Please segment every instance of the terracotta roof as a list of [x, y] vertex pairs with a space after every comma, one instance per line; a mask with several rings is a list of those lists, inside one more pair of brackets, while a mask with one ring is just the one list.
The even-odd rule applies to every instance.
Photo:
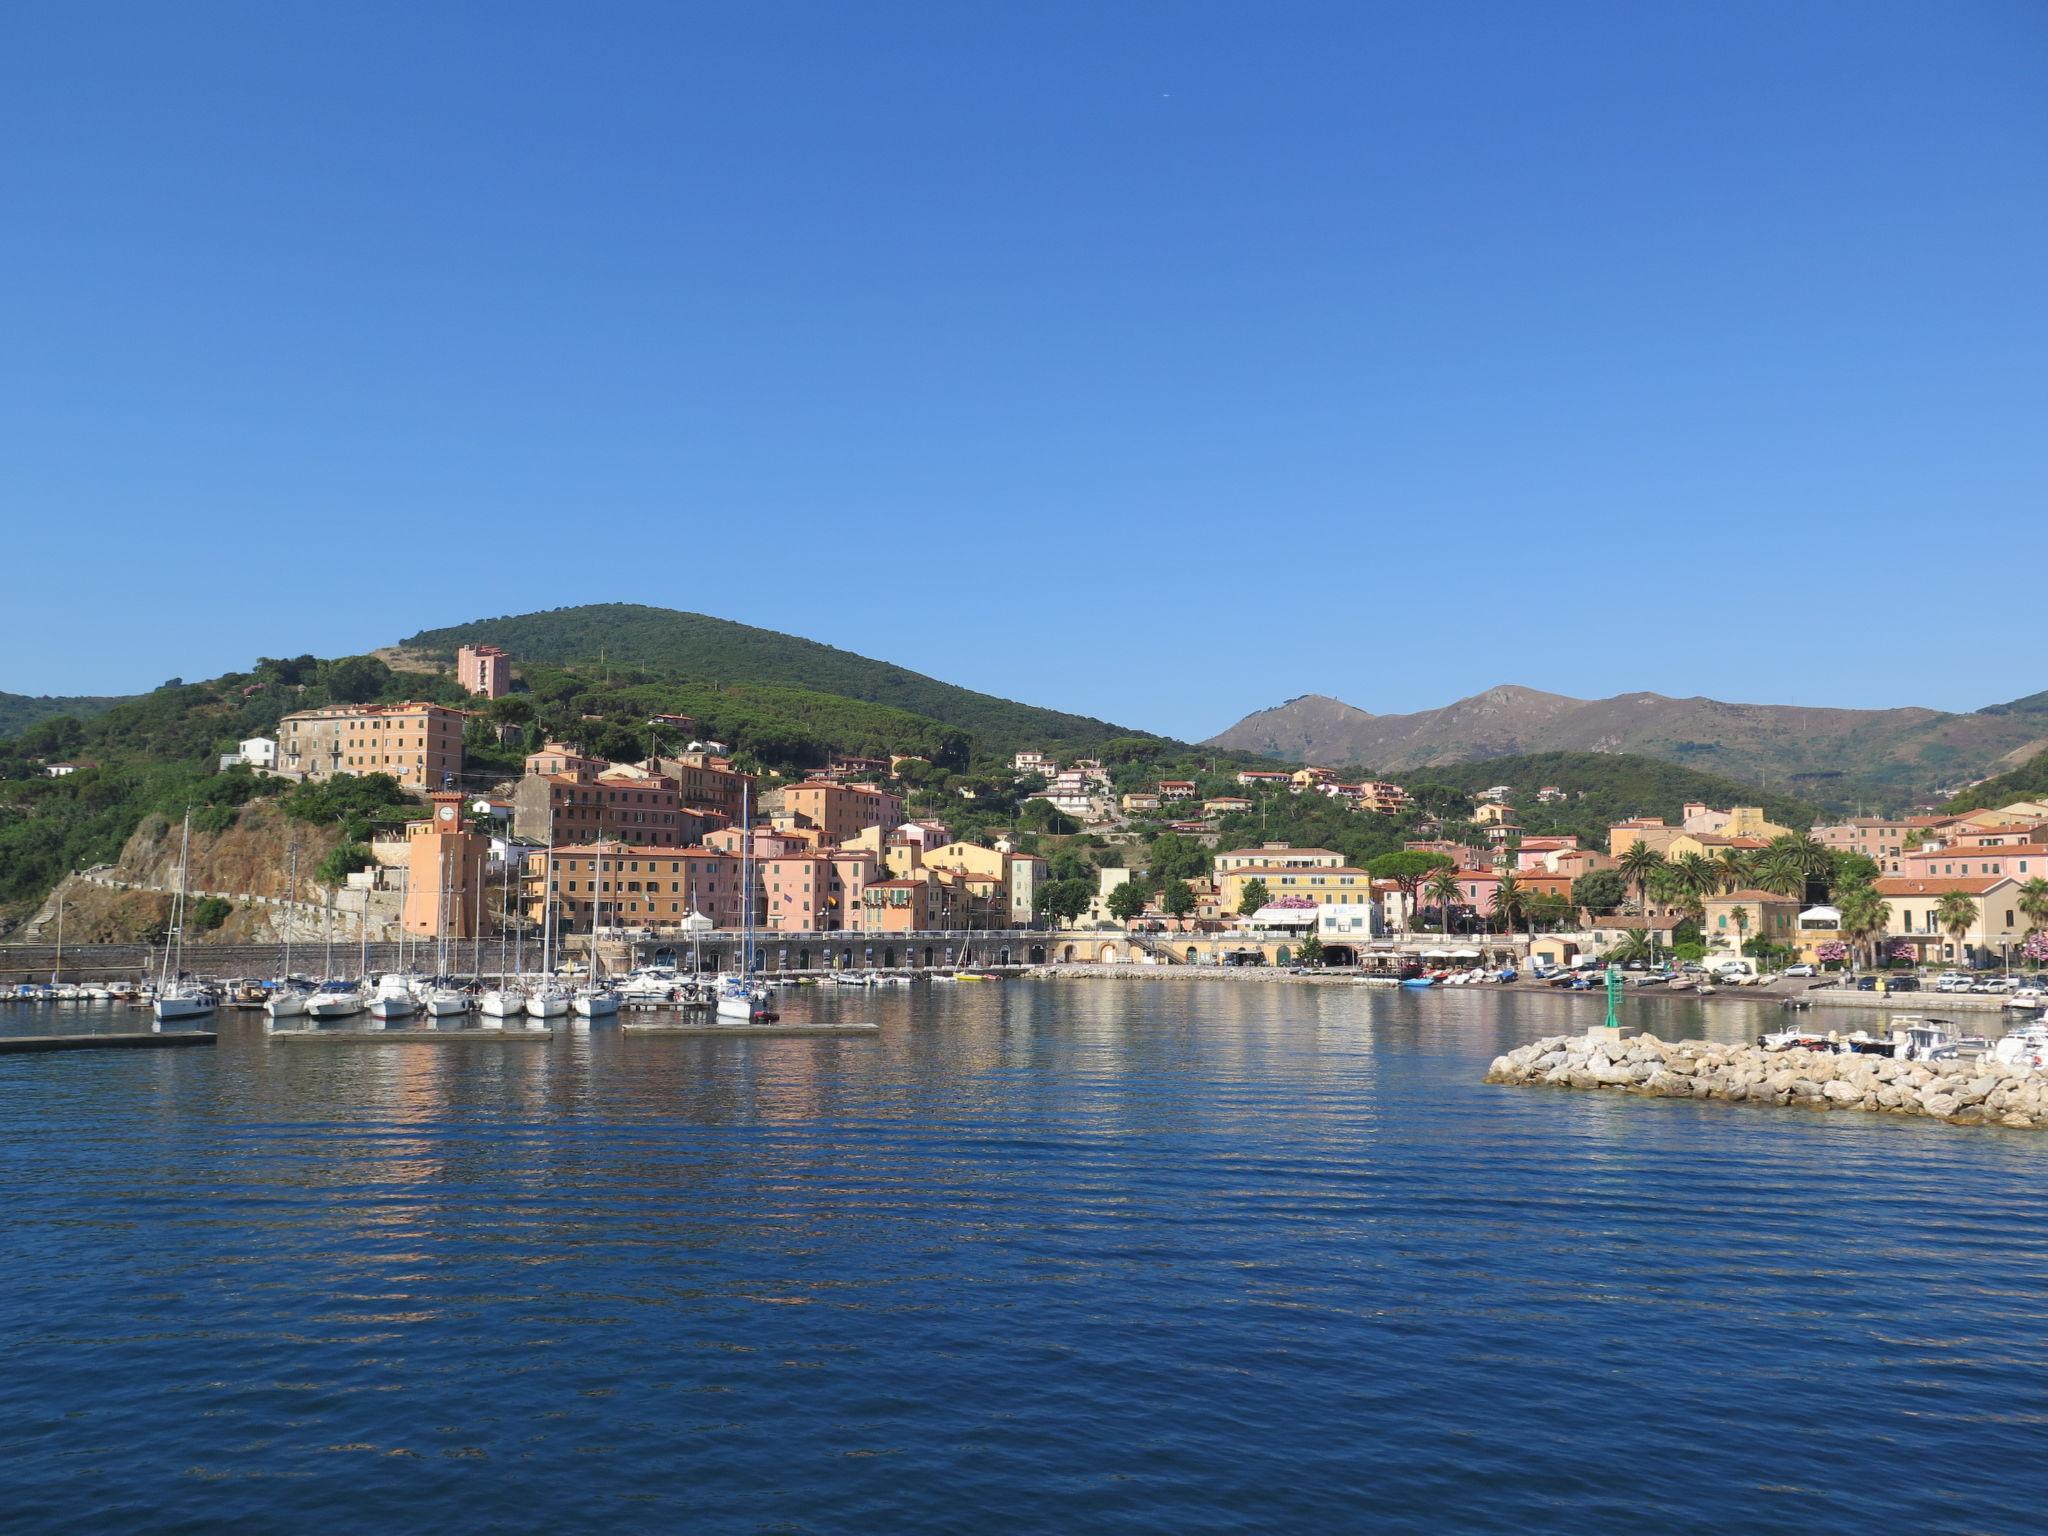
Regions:
[[1754, 888], [1744, 888], [1720, 895], [1704, 897], [1703, 902], [1730, 901], [1802, 904], [1800, 898]]
[[1953, 892], [1974, 896], [1982, 895], [2003, 884], [2013, 883], [2010, 876], [1931, 877], [1929, 878], [1885, 877], [1873, 882], [1873, 887], [1880, 896], [1937, 896]]

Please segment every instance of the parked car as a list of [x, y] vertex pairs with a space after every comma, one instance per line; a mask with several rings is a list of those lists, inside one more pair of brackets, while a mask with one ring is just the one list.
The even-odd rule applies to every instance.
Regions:
[[1909, 975], [1890, 978], [1887, 982], [1887, 987], [1890, 992], [1913, 992], [1921, 990], [1921, 980], [1916, 976]]
[[1855, 989], [1859, 991], [1872, 992], [1876, 990], [1878, 977], [1874, 975], [1863, 975], [1854, 980]]
[[1786, 968], [1782, 973], [1785, 977], [1812, 978], [1817, 974], [1815, 966], [1805, 963], [1799, 963]]

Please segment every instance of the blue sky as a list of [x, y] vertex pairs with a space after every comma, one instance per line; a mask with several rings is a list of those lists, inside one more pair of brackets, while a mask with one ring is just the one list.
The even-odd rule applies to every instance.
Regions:
[[2048, 490], [2048, 9], [2040, 4], [1203, 5], [13, 5], [0, 14], [0, 518], [14, 569], [0, 604], [0, 689], [121, 692], [285, 652], [350, 653], [441, 622], [603, 599], [680, 606], [803, 634], [989, 690], [1193, 737], [1297, 692], [1329, 692], [1377, 712], [1429, 707], [1504, 680], [1588, 696], [1637, 689], [1766, 701], [1971, 707], [2048, 687], [2041, 645], [1984, 614], [2030, 610]]

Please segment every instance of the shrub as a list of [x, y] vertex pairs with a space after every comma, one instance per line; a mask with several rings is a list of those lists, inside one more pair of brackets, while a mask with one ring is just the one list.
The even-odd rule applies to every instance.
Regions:
[[232, 904], [220, 897], [210, 896], [195, 901], [190, 909], [188, 920], [192, 928], [203, 932], [217, 930], [222, 926], [233, 911]]

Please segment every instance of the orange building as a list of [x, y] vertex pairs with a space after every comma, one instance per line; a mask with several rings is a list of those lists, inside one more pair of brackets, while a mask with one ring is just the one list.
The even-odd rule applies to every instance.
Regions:
[[816, 828], [822, 843], [832, 847], [852, 839], [870, 827], [892, 828], [901, 822], [902, 800], [870, 786], [815, 782], [786, 785], [779, 792], [782, 809], [773, 816], [777, 831]]
[[278, 732], [279, 768], [288, 776], [312, 780], [385, 773], [411, 788], [441, 788], [446, 776], [459, 774], [463, 765], [463, 730], [467, 716], [463, 711], [432, 703], [411, 702], [387, 705], [343, 705], [296, 712], [283, 717]]
[[529, 774], [520, 780], [514, 793], [514, 828], [519, 836], [561, 842], [615, 838], [640, 846], [679, 847], [697, 843], [719, 820], [708, 813], [683, 808], [675, 779], [631, 765], [614, 765], [595, 771], [586, 766], [551, 774]]
[[511, 662], [509, 654], [495, 644], [459, 647], [457, 659], [458, 680], [472, 693], [492, 700], [511, 692]]
[[859, 928], [865, 889], [880, 871], [879, 861], [869, 852], [830, 854], [804, 852], [757, 860], [767, 930], [785, 932], [834, 931]]
[[483, 872], [490, 839], [468, 828], [461, 817], [465, 795], [450, 791], [429, 794], [430, 816], [407, 825], [407, 875], [401, 923], [407, 932], [434, 937], [469, 938], [487, 930], [488, 916], [481, 906], [484, 890]]
[[[552, 868], [558, 932], [589, 932], [598, 918], [604, 928], [676, 928], [693, 910], [711, 919], [720, 929], [737, 929], [743, 925], [745, 908], [741, 859], [699, 847], [656, 851], [610, 840], [601, 846], [591, 844], [555, 848]], [[548, 857], [545, 849], [527, 852], [522, 901], [530, 921], [540, 922]]]
[[928, 874], [876, 882], [867, 886], [863, 894], [863, 927], [868, 930], [892, 933], [926, 931], [932, 927], [931, 916], [932, 879]]

